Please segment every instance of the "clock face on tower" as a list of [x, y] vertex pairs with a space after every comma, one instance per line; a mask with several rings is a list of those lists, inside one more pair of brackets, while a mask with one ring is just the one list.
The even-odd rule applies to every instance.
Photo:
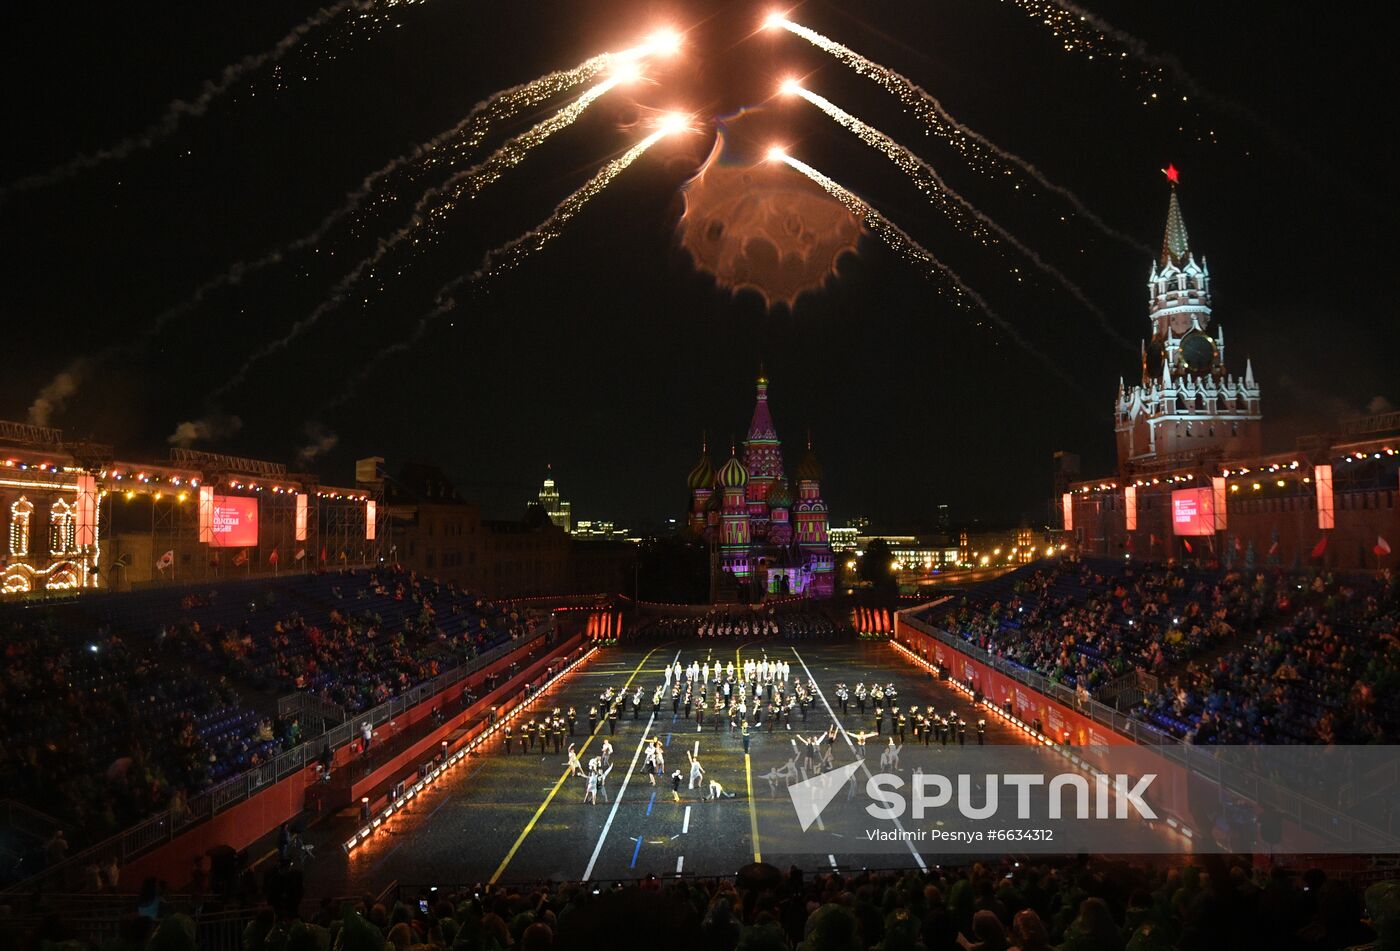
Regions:
[[1205, 333], [1198, 331], [1193, 331], [1185, 336], [1181, 342], [1180, 349], [1181, 357], [1187, 368], [1194, 372], [1205, 372], [1211, 369], [1214, 365], [1216, 354], [1216, 347], [1214, 341]]
[[1192, 328], [1192, 315], [1188, 313], [1179, 313], [1171, 316], [1170, 321], [1170, 327], [1174, 335], [1178, 336], [1182, 336], [1189, 332]]

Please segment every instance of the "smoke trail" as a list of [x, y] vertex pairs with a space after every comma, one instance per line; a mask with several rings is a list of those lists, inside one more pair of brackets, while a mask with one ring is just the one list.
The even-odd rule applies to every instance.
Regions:
[[33, 425], [45, 427], [49, 426], [54, 416], [63, 410], [69, 398], [73, 396], [94, 367], [94, 360], [87, 357], [79, 357], [73, 361], [40, 390], [27, 411], [28, 422]]
[[514, 268], [559, 236], [565, 225], [575, 217], [620, 174], [659, 140], [677, 130], [663, 127], [632, 146], [627, 152], [604, 165], [591, 179], [557, 205], [551, 214], [538, 226], [487, 253], [476, 270], [452, 279], [441, 287], [435, 295], [436, 306], [420, 317], [409, 337], [378, 352], [341, 392], [317, 411], [319, 415], [344, 404], [384, 361], [396, 354], [410, 350], [423, 339], [432, 324], [455, 309], [457, 302], [453, 295], [465, 285], [472, 285], [488, 277]]
[[317, 421], [313, 420], [306, 423], [303, 429], [308, 441], [297, 453], [298, 465], [303, 468], [308, 467], [338, 444], [339, 439], [338, 435]]
[[110, 161], [116, 161], [152, 147], [172, 135], [186, 117], [202, 117], [211, 105], [245, 76], [269, 64], [278, 62], [314, 31], [352, 10], [368, 11], [375, 0], [340, 0], [332, 5], [323, 7], [285, 35], [272, 48], [256, 54], [250, 54], [225, 67], [217, 79], [207, 80], [196, 97], [190, 100], [176, 99], [167, 105], [161, 117], [141, 132], [97, 151], [79, 154], [52, 169], [19, 179], [0, 189], [0, 203], [15, 194], [58, 183], [76, 177], [79, 173]]
[[363, 276], [406, 240], [419, 237], [426, 228], [429, 238], [435, 233], [438, 221], [459, 201], [473, 199], [552, 135], [573, 123], [595, 101], [616, 86], [620, 80], [613, 77], [593, 87], [568, 106], [508, 141], [483, 161], [450, 177], [442, 186], [428, 190], [416, 203], [406, 224], [381, 241], [374, 252], [357, 263], [331, 290], [328, 296], [305, 317], [295, 322], [286, 334], [255, 351], [229, 379], [210, 395], [215, 400], [243, 383], [252, 367], [267, 357], [284, 349], [319, 322], [321, 318], [343, 304]]
[[237, 433], [243, 426], [240, 417], [215, 413], [200, 419], [181, 422], [166, 440], [170, 445], [188, 448], [198, 442], [224, 439]]
[[[1064, 274], [946, 183], [932, 165], [892, 138], [836, 106], [828, 100], [795, 83], [788, 83], [784, 88], [814, 105], [864, 142], [882, 153], [908, 176], [928, 196], [945, 211], [960, 209], [1028, 259], [1040, 270], [1054, 279], [1096, 318], [1102, 329], [1118, 344], [1130, 352], [1134, 349], [1113, 327], [1102, 310], [1090, 300], [1080, 287]], [[960, 224], [965, 220], [959, 215], [954, 222]]]
[[785, 154], [773, 155], [813, 180], [857, 216], [892, 249], [907, 261], [924, 266], [926, 273], [940, 275], [952, 285], [956, 298], [968, 298], [1013, 341], [1049, 370], [1054, 375], [1076, 390], [1080, 390], [1079, 384], [1021, 335], [1019, 331], [988, 304], [980, 294], [967, 285], [959, 275], [887, 218], [853, 193], [811, 166]]
[[937, 98], [902, 74], [878, 64], [821, 34], [781, 17], [774, 17], [769, 23], [789, 31], [829, 54], [855, 72], [879, 84], [913, 110], [929, 129], [959, 151], [972, 166], [984, 172], [1011, 174], [1006, 165], [1014, 165], [1043, 188], [1059, 196], [1071, 205], [1079, 215], [1102, 233], [1146, 255], [1155, 253], [1150, 247], [1127, 234], [1112, 227], [1086, 206], [1078, 196], [1067, 188], [1051, 181], [1032, 163], [992, 142], [951, 115]]

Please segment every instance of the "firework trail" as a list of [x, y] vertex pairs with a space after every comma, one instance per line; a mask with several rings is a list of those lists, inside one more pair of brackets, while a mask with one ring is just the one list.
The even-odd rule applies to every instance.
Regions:
[[248, 74], [279, 61], [301, 43], [311, 33], [353, 10], [368, 11], [374, 0], [340, 0], [334, 4], [323, 7], [283, 36], [276, 44], [262, 52], [248, 55], [224, 68], [216, 79], [206, 80], [197, 96], [190, 100], [176, 99], [167, 105], [161, 117], [141, 132], [94, 152], [79, 154], [54, 168], [19, 179], [0, 189], [0, 202], [15, 194], [58, 183], [75, 177], [82, 172], [107, 162], [121, 160], [137, 152], [151, 148], [173, 134], [187, 117], [202, 117], [212, 104]]
[[[806, 89], [793, 80], [783, 84], [783, 92], [799, 96], [819, 109], [871, 147], [882, 153], [912, 180], [919, 189], [960, 227], [969, 227], [979, 236], [989, 232], [1012, 247], [1033, 263], [1038, 269], [1055, 280], [1097, 319], [1103, 330], [1125, 349], [1133, 350], [1132, 345], [1118, 334], [1100, 308], [1094, 304], [1077, 284], [946, 183], [932, 165], [892, 138], [838, 107], [827, 99]], [[966, 223], [969, 216], [981, 229]]]
[[512, 269], [557, 238], [565, 226], [617, 177], [662, 138], [680, 130], [676, 123], [668, 122], [604, 166], [587, 182], [563, 200], [541, 224], [506, 243], [486, 253], [480, 265], [472, 272], [456, 277], [442, 286], [435, 295], [436, 306], [419, 318], [412, 333], [405, 339], [379, 351], [349, 382], [340, 394], [318, 410], [319, 415], [344, 404], [384, 361], [394, 355], [411, 349], [421, 341], [432, 324], [455, 309], [457, 302], [453, 295], [466, 285], [473, 285], [487, 278]]
[[209, 293], [226, 286], [237, 285], [251, 275], [281, 262], [291, 255], [319, 244], [339, 222], [358, 211], [391, 175], [410, 166], [426, 168], [449, 163], [476, 150], [496, 125], [522, 111], [570, 90], [594, 78], [623, 54], [604, 53], [589, 59], [570, 69], [556, 71], [531, 81], [496, 92], [479, 102], [455, 125], [390, 161], [364, 178], [359, 187], [350, 193], [309, 232], [253, 260], [236, 262], [198, 287], [190, 297], [156, 317], [142, 334], [141, 343], [147, 342], [171, 321], [197, 308]]
[[[1244, 108], [1233, 103], [1224, 103], [1204, 88], [1175, 56], [1154, 51], [1141, 39], [1114, 26], [1090, 11], [1068, 0], [1010, 0], [1014, 5], [1047, 28], [1062, 44], [1065, 51], [1082, 54], [1091, 59], [1100, 56], [1112, 60], [1116, 51], [1119, 59], [1133, 59], [1142, 65], [1141, 78], [1149, 84], [1162, 84], [1168, 76], [1179, 88], [1191, 94], [1243, 112]], [[1117, 44], [1122, 50], [1112, 50], [1112, 44]]]
[[1147, 85], [1165, 85], [1170, 81], [1177, 89], [1249, 124], [1264, 135], [1277, 147], [1306, 161], [1317, 174], [1330, 178], [1332, 172], [1314, 156], [1244, 105], [1205, 88], [1175, 56], [1155, 51], [1142, 39], [1117, 27], [1071, 0], [1010, 0], [1014, 5], [1047, 28], [1060, 41], [1067, 52], [1082, 54], [1091, 59], [1097, 56], [1125, 61], [1130, 57], [1141, 65], [1140, 76]]
[[964, 298], [969, 299], [1013, 341], [1059, 378], [1077, 390], [1078, 384], [1020, 334], [1018, 330], [989, 305], [981, 295], [966, 284], [959, 275], [882, 214], [850, 191], [811, 166], [775, 149], [769, 157], [784, 162], [818, 184], [859, 218], [893, 250], [908, 262], [923, 266], [926, 274], [942, 276], [952, 286], [958, 303]]
[[992, 142], [951, 115], [936, 97], [902, 74], [880, 65], [827, 37], [780, 16], [773, 16], [767, 22], [768, 27], [781, 27], [826, 52], [855, 72], [879, 84], [912, 110], [929, 129], [962, 154], [969, 164], [985, 173], [1009, 175], [1012, 170], [1006, 166], [1015, 166], [1044, 189], [1057, 195], [1070, 204], [1081, 217], [1102, 233], [1147, 255], [1155, 253], [1151, 248], [1127, 234], [1110, 226], [1098, 215], [1088, 208], [1078, 196], [1067, 188], [1051, 181], [1032, 163]]
[[[529, 108], [576, 88], [612, 67], [624, 67], [647, 57], [672, 55], [680, 39], [663, 31], [628, 49], [596, 55], [569, 69], [559, 70], [494, 93], [474, 105], [461, 121], [371, 173], [308, 233], [257, 258], [237, 261], [198, 286], [186, 299], [155, 316], [132, 343], [109, 347], [77, 362], [54, 377], [36, 398], [36, 405], [47, 407], [46, 415], [60, 410], [67, 398], [73, 395], [92, 369], [112, 359], [136, 354], [146, 346], [171, 322], [197, 310], [211, 293], [226, 287], [235, 286], [256, 273], [283, 262], [289, 256], [319, 244], [337, 224], [360, 209], [394, 173], [413, 166], [428, 168], [457, 161], [477, 149], [496, 125]], [[46, 395], [62, 391], [63, 398], [55, 401]]]
[[305, 317], [295, 322], [286, 334], [254, 352], [227, 381], [212, 393], [210, 398], [216, 400], [243, 383], [252, 367], [270, 355], [284, 349], [319, 322], [321, 318], [345, 302], [362, 277], [406, 240], [413, 239], [416, 246], [434, 236], [443, 218], [453, 210], [458, 201], [471, 199], [525, 159], [528, 154], [554, 134], [575, 122], [590, 105], [621, 82], [624, 77], [617, 76], [595, 85], [572, 103], [526, 131], [510, 139], [483, 161], [450, 177], [442, 186], [428, 190], [416, 203], [406, 224], [381, 241], [373, 253], [356, 264], [332, 289], [329, 295]]

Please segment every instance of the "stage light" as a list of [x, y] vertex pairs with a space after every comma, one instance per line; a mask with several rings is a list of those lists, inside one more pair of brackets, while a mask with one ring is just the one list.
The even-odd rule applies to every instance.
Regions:
[[791, 77], [787, 77], [782, 80], [779, 89], [780, 93], [784, 95], [797, 95], [801, 90], [801, 85], [798, 79]]
[[783, 27], [787, 21], [784, 12], [771, 12], [763, 21], [763, 29], [768, 30], [778, 29]]
[[787, 157], [785, 149], [780, 146], [774, 146], [769, 149], [766, 156], [768, 161], [785, 161]]
[[679, 51], [682, 41], [680, 33], [672, 28], [665, 28], [652, 33], [647, 39], [646, 44], [650, 51], [661, 56], [673, 56]]

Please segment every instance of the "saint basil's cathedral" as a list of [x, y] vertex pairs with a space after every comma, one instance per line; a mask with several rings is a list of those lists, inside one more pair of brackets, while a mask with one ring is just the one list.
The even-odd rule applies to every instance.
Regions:
[[820, 489], [822, 470], [809, 443], [791, 482], [785, 474], [781, 448], [768, 403], [768, 379], [761, 373], [757, 380], [756, 404], [741, 457], [732, 445], [730, 457], [716, 471], [706, 447], [687, 479], [690, 497], [687, 526], [691, 535], [705, 539], [710, 544], [712, 587], [721, 600], [730, 600], [723, 593], [745, 584], [755, 594], [803, 594], [815, 597], [830, 597], [834, 589], [834, 561], [828, 538], [829, 514]]

